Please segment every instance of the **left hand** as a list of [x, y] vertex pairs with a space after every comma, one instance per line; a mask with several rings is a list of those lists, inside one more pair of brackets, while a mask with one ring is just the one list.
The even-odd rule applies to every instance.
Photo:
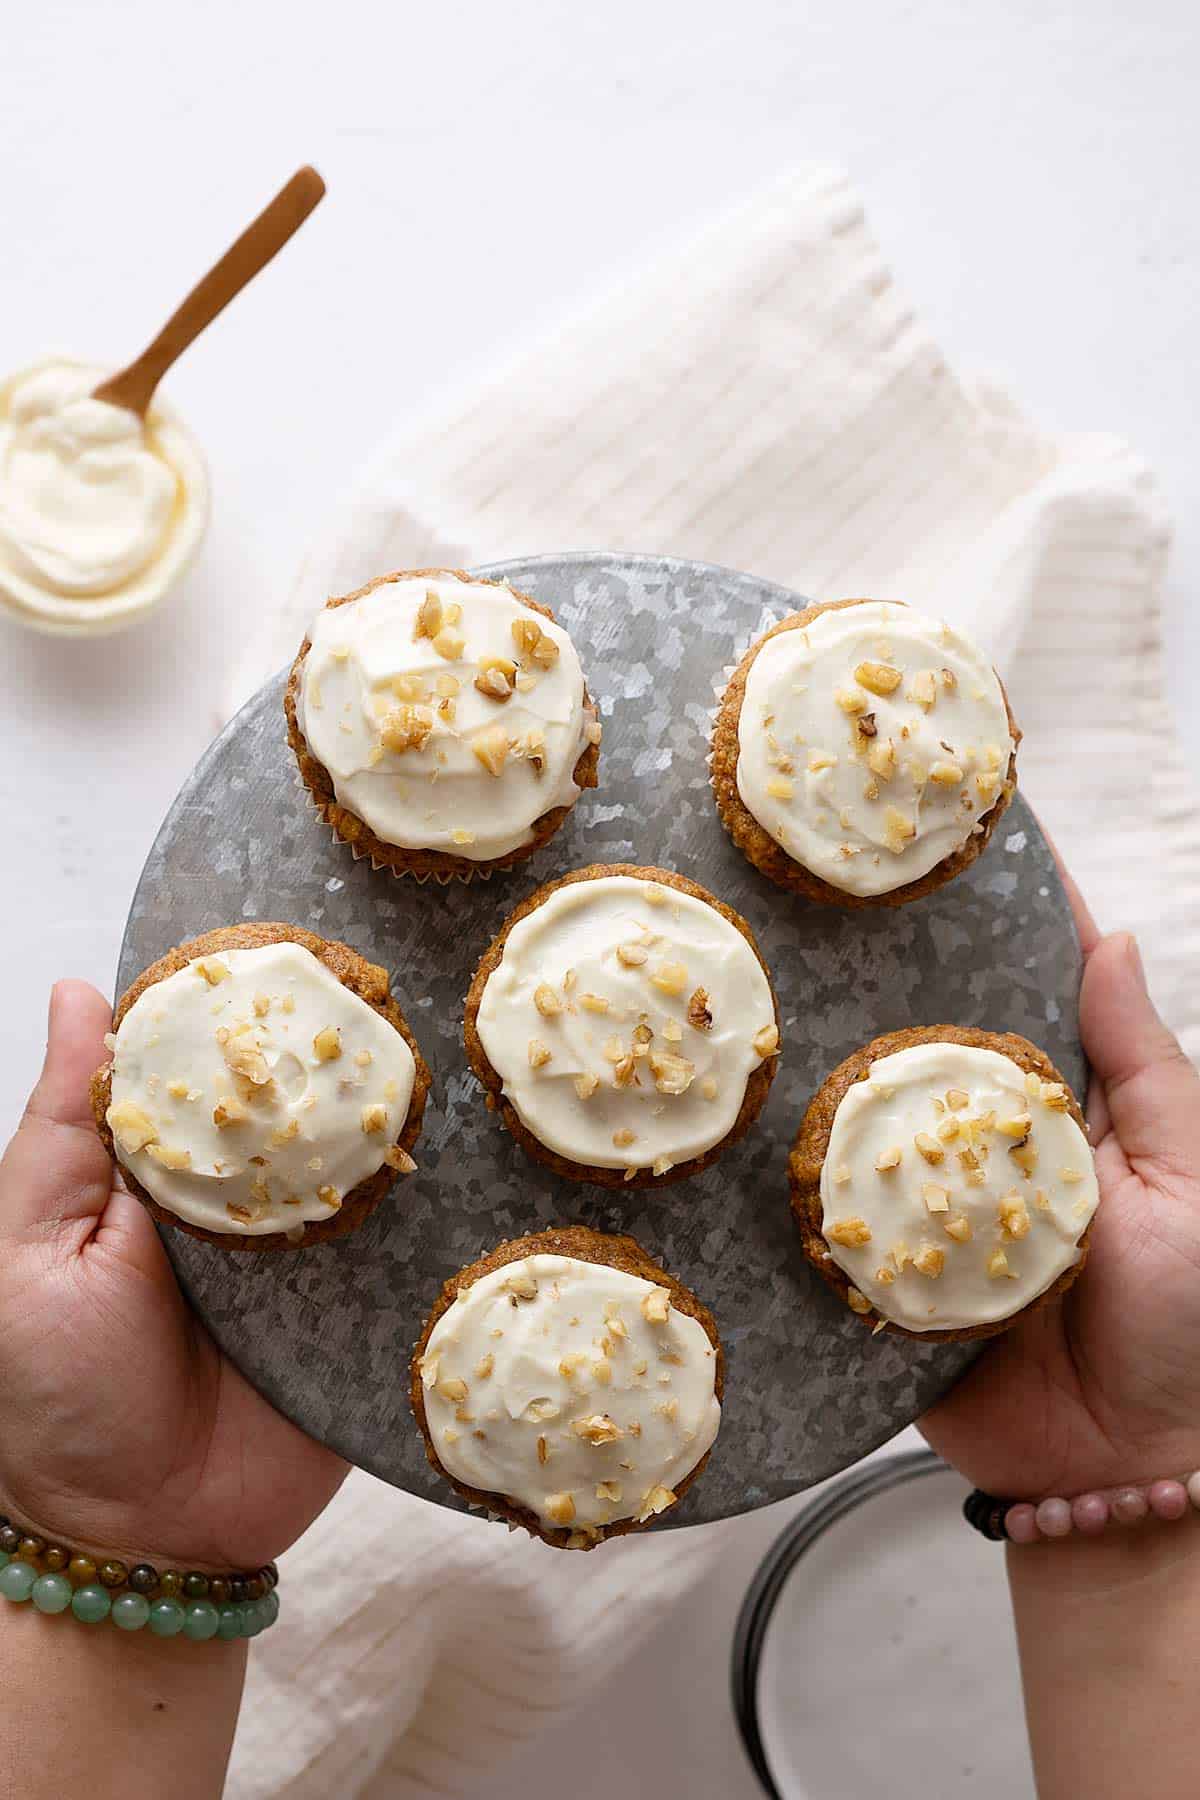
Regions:
[[88, 1103], [88, 1079], [105, 1058], [104, 1035], [112, 1027], [109, 1004], [83, 982], [64, 981], [52, 990], [46, 1063], [21, 1125], [0, 1162], [0, 1374], [4, 1427], [0, 1435], [0, 1511], [54, 1541], [164, 1568], [250, 1569], [274, 1558], [296, 1539], [337, 1490], [348, 1466], [277, 1412], [222, 1355], [183, 1299], [150, 1216], [121, 1184], [96, 1132]]

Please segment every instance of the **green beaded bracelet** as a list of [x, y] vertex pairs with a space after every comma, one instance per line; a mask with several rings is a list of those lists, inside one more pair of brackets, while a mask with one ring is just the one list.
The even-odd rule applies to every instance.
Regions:
[[194, 1571], [183, 1576], [172, 1570], [161, 1576], [149, 1564], [138, 1564], [130, 1571], [116, 1558], [98, 1564], [90, 1557], [74, 1555], [0, 1519], [0, 1596], [18, 1604], [31, 1600], [36, 1610], [48, 1615], [69, 1611], [83, 1624], [98, 1624], [107, 1619], [121, 1631], [135, 1632], [147, 1627], [158, 1637], [184, 1636], [193, 1640], [252, 1638], [275, 1623], [279, 1613], [278, 1572], [272, 1563], [253, 1573], [211, 1577]]

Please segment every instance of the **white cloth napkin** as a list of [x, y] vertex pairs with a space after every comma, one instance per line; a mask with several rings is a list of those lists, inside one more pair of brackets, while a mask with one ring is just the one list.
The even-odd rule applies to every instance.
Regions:
[[[1169, 723], [1161, 676], [1160, 589], [1170, 529], [1154, 479], [1129, 447], [1107, 435], [1048, 436], [998, 387], [953, 373], [882, 263], [855, 192], [836, 171], [799, 171], [477, 389], [398, 433], [358, 475], [308, 556], [295, 587], [236, 671], [233, 705], [290, 658], [321, 601], [393, 567], [472, 564], [551, 550], [617, 549], [682, 555], [750, 570], [813, 598], [902, 597], [977, 634], [1004, 671], [1022, 728], [1021, 781], [1105, 926], [1139, 931], [1153, 987], [1192, 1055], [1200, 1054], [1200, 985], [1190, 981], [1200, 915], [1200, 811]], [[304, 1598], [256, 1649], [229, 1788], [234, 1797], [485, 1795], [495, 1761], [560, 1710], [594, 1699], [600, 1672], [651, 1628], [737, 1524], [616, 1542], [588, 1556], [567, 1556], [406, 1497], [355, 1473], [330, 1510], [286, 1560], [286, 1586]]]

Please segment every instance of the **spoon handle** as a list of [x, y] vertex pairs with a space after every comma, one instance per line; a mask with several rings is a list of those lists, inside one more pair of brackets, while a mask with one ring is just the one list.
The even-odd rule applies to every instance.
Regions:
[[168, 368], [225, 307], [276, 254], [315, 208], [325, 193], [325, 184], [316, 170], [307, 165], [299, 170], [192, 290], [137, 359], [94, 389], [94, 397], [144, 416], [155, 388]]

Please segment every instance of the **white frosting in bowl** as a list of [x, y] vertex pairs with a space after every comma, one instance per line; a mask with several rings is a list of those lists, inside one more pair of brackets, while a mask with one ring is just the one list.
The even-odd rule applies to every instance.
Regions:
[[399, 1032], [301, 945], [284, 942], [211, 954], [146, 989], [125, 1015], [114, 1038], [109, 1123], [121, 1162], [161, 1206], [187, 1222], [215, 1232], [253, 1236], [290, 1230], [331, 1218], [348, 1192], [385, 1164], [411, 1169], [411, 1161], [393, 1148], [407, 1117], [416, 1072], [412, 1051]]
[[328, 770], [338, 800], [388, 844], [483, 861], [505, 856], [531, 841], [534, 822], [552, 809], [573, 805], [579, 794], [572, 775], [582, 751], [599, 729], [585, 712], [583, 674], [571, 640], [562, 628], [526, 606], [506, 587], [442, 577], [405, 577], [381, 584], [351, 602], [322, 610], [314, 623], [299, 686], [297, 718], [313, 756]]
[[438, 1458], [451, 1476], [468, 1486], [513, 1500], [535, 1514], [545, 1527], [584, 1531], [627, 1519], [651, 1517], [674, 1502], [676, 1489], [710, 1449], [719, 1428], [721, 1409], [715, 1393], [717, 1354], [700, 1322], [671, 1305], [668, 1289], [615, 1268], [560, 1255], [536, 1254], [485, 1274], [460, 1293], [433, 1328], [420, 1367], [427, 1426]]
[[921, 878], [961, 846], [1001, 795], [1013, 746], [1001, 682], [980, 650], [946, 625], [896, 603], [867, 602], [821, 612], [809, 625], [779, 632], [762, 643], [747, 674], [738, 729], [737, 787], [744, 806], [792, 858], [837, 889], [859, 896], [879, 896]]
[[156, 397], [145, 418], [90, 397], [106, 371], [57, 359], [41, 364], [0, 386], [0, 602], [27, 624], [66, 635], [115, 631], [144, 615], [162, 600], [198, 548], [208, 517], [208, 478], [201, 452], [176, 415]]
[[476, 1028], [485, 1052], [522, 1124], [548, 1148], [578, 1163], [660, 1174], [711, 1149], [733, 1129], [750, 1076], [779, 1047], [775, 1008], [768, 978], [746, 938], [710, 904], [675, 888], [619, 874], [561, 885], [509, 932], [499, 964], [488, 977], [478, 1006]]
[[1027, 1306], [1078, 1261], [1078, 1247], [1098, 1204], [1099, 1193], [1090, 1146], [1067, 1106], [1066, 1089], [1025, 1072], [1009, 1058], [991, 1049], [937, 1042], [909, 1047], [873, 1062], [868, 1078], [852, 1084], [836, 1110], [820, 1182], [824, 1237], [834, 1260], [880, 1316], [918, 1332], [957, 1329], [1004, 1320]]

